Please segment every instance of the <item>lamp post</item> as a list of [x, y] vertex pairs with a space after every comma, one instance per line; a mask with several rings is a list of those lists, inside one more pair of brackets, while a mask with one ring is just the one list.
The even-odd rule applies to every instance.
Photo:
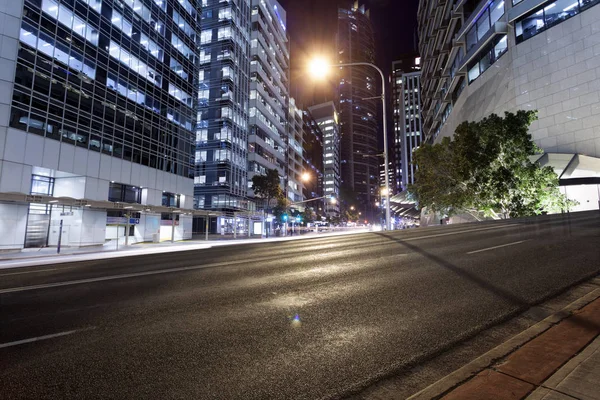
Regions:
[[382, 70], [374, 64], [365, 62], [332, 64], [323, 59], [314, 59], [309, 66], [310, 71], [313, 76], [322, 78], [326, 76], [330, 68], [337, 67], [337, 68], [359, 66], [369, 67], [377, 70], [381, 78], [382, 86], [382, 95], [376, 97], [382, 99], [383, 112], [383, 125], [384, 147], [384, 163], [386, 198], [386, 230], [391, 230], [391, 215], [390, 208], [389, 165], [388, 143], [387, 134], [386, 86], [385, 76]]

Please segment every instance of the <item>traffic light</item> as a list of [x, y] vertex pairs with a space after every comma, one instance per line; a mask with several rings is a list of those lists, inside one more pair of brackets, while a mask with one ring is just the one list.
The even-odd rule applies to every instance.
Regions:
[[288, 216], [287, 214], [283, 214], [282, 216], [282, 220], [285, 222], [289, 221], [288, 220]]

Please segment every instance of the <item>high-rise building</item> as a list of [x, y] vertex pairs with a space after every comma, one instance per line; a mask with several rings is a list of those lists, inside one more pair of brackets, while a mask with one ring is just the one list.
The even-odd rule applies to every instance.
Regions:
[[392, 97], [395, 139], [394, 140], [394, 168], [395, 174], [394, 179], [398, 192], [405, 190], [409, 184], [413, 184], [416, 167], [413, 163], [413, 151], [420, 146], [422, 139], [421, 99], [420, 95], [421, 87], [420, 57], [412, 56], [393, 62], [392, 67]]
[[[362, 66], [341, 68], [339, 75], [338, 97], [341, 135], [341, 164], [342, 184], [346, 190], [353, 192], [356, 196], [364, 216], [371, 220], [375, 211], [375, 203], [378, 198], [378, 185], [379, 165], [381, 161], [378, 157], [378, 105], [379, 100], [378, 83], [380, 79], [375, 69]], [[374, 34], [368, 10], [356, 1], [353, 6], [338, 9], [338, 18], [337, 46], [339, 63], [351, 63], [360, 62], [375, 63], [375, 51]]]
[[[307, 200], [324, 196], [323, 191], [324, 168], [323, 159], [324, 154], [323, 139], [323, 133], [317, 122], [316, 122], [308, 111], [303, 111], [304, 130], [303, 139], [304, 170], [308, 175], [308, 180], [303, 183], [303, 195], [305, 200]], [[306, 203], [310, 207], [315, 207], [318, 212], [318, 207], [311, 203]], [[322, 209], [324, 202], [318, 203]]]
[[282, 188], [285, 188], [288, 175], [288, 159], [287, 148], [289, 129], [288, 121], [289, 105], [288, 77], [289, 73], [289, 53], [286, 29], [286, 13], [276, 0], [252, 0], [251, 63], [250, 104], [250, 124], [247, 189], [247, 195], [252, 198], [254, 194], [251, 188], [253, 175], [264, 175], [268, 169], [277, 169], [282, 180]]
[[[324, 176], [323, 191], [324, 195], [333, 197], [339, 200], [341, 179], [340, 176], [340, 141], [339, 118], [334, 104], [332, 101], [312, 106], [308, 108], [311, 117], [316, 123], [323, 135], [323, 172]], [[340, 201], [333, 202], [327, 201], [325, 207], [325, 213], [327, 217], [336, 218], [340, 216]]]
[[232, 212], [251, 209], [252, 205], [247, 199], [250, 74], [250, 43], [251, 9], [250, 0], [202, 0], [201, 29], [199, 37], [199, 69], [198, 120], [196, 136], [195, 169], [195, 206], [199, 208]]
[[288, 123], [287, 146], [287, 169], [286, 173], [287, 181], [287, 187], [286, 191], [288, 200], [292, 202], [299, 202], [303, 200], [303, 177], [304, 167], [303, 163], [304, 159], [303, 148], [304, 123], [302, 110], [297, 107], [295, 99], [291, 98], [289, 104]]
[[[63, 245], [78, 246], [104, 243], [107, 238], [130, 236], [132, 241], [149, 240], [160, 231], [161, 214], [151, 212], [152, 207], [192, 208], [194, 171], [192, 162], [197, 96], [196, 78], [198, 74], [196, 40], [200, 32], [198, 11], [201, 5], [195, 0], [84, 0], [75, 2], [63, 0], [0, 0], [0, 15], [3, 25], [1, 41], [2, 80], [0, 124], [0, 200], [7, 192], [31, 195], [22, 202], [0, 203], [0, 248], [14, 248], [57, 244], [59, 235]], [[186, 238], [191, 232], [191, 216], [180, 215], [176, 238]], [[133, 223], [130, 231], [125, 233], [122, 223]], [[63, 206], [68, 198], [74, 199], [70, 207]]]
[[[422, 99], [423, 129], [428, 141], [437, 141], [453, 135], [458, 125], [465, 121], [477, 121], [494, 113], [501, 116], [507, 111], [538, 110], [538, 120], [533, 122], [529, 130], [533, 140], [547, 153], [562, 153], [547, 155], [544, 159], [580, 160], [593, 158], [600, 165], [600, 85], [597, 23], [600, 18], [600, 0], [455, 0], [451, 1], [421, 0], [418, 13], [420, 37], [419, 49], [422, 60]], [[597, 208], [598, 195], [597, 166], [593, 168], [589, 160], [586, 168], [588, 172], [579, 176], [586, 179], [566, 181], [562, 173], [560, 180], [563, 191], [582, 194], [577, 199], [582, 206]], [[569, 165], [567, 172], [571, 173], [579, 166], [575, 163]], [[564, 171], [564, 160], [563, 166], [555, 165], [555, 171]]]

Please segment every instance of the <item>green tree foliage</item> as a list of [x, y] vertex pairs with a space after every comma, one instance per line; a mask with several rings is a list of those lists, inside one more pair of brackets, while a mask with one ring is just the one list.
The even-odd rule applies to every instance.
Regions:
[[280, 186], [280, 177], [278, 171], [274, 169], [267, 170], [266, 175], [255, 175], [252, 179], [252, 189], [256, 196], [266, 200], [264, 207], [265, 210], [269, 209], [271, 200], [276, 199], [279, 201], [285, 201], [283, 191]]
[[416, 184], [409, 188], [421, 207], [426, 207], [433, 211], [449, 215], [460, 212], [483, 212], [488, 215], [496, 215], [516, 217], [532, 215], [548, 212], [557, 212], [567, 208], [567, 199], [558, 190], [558, 177], [550, 167], [541, 167], [536, 163], [531, 162], [530, 157], [541, 151], [534, 143], [528, 131], [529, 126], [537, 117], [536, 112], [520, 110], [516, 113], [505, 113], [504, 118], [494, 114], [478, 122], [465, 122], [457, 127], [453, 140], [444, 137], [441, 142], [433, 145], [425, 144], [415, 151], [414, 159], [418, 169], [415, 175]]

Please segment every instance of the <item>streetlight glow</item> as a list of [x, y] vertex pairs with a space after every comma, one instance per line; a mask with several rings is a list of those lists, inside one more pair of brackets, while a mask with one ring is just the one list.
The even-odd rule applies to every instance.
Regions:
[[323, 58], [319, 57], [312, 60], [309, 64], [309, 71], [312, 77], [316, 79], [322, 79], [326, 78], [330, 71], [331, 67], [330, 63]]
[[311, 177], [312, 176], [308, 173], [306, 172], [302, 174], [301, 180], [304, 182], [306, 182], [310, 181]]

